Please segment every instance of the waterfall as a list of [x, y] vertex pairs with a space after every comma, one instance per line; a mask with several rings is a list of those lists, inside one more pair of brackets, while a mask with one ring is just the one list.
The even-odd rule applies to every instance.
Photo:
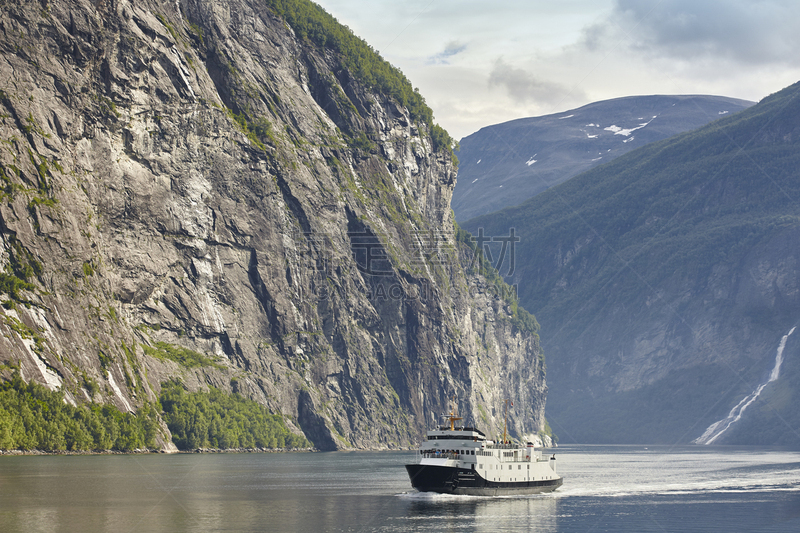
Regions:
[[790, 335], [795, 331], [796, 327], [793, 327], [787, 334], [783, 336], [777, 350], [774, 366], [767, 381], [761, 384], [750, 394], [741, 400], [729, 413], [727, 417], [710, 425], [701, 436], [692, 442], [696, 444], [711, 444], [730, 428], [734, 424], [740, 420], [744, 412], [759, 396], [765, 387], [770, 383], [775, 381], [779, 378], [781, 366], [783, 362], [783, 354], [786, 343]]

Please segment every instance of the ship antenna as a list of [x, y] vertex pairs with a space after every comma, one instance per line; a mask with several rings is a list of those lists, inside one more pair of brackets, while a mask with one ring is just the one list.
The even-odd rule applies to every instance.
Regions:
[[[505, 405], [505, 417], [504, 424], [503, 443], [505, 444], [507, 441], [507, 427], [508, 409], [509, 399], [504, 399]], [[512, 407], [513, 405], [513, 400], [511, 403]]]

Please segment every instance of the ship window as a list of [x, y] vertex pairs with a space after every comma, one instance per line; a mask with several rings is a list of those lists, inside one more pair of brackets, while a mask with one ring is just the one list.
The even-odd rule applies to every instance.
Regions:
[[479, 464], [478, 467], [479, 469], [483, 469], [483, 465], [481, 464]]
[[509, 465], [509, 470], [513, 469], [512, 468], [512, 465]]
[[528, 465], [527, 469], [530, 470], [530, 465]]
[[521, 470], [521, 465], [518, 465], [518, 470]]

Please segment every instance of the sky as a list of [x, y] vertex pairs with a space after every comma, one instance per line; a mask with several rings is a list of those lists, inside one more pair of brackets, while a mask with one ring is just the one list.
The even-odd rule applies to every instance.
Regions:
[[436, 121], [458, 140], [484, 127], [514, 119], [561, 112], [592, 102], [630, 95], [665, 94], [713, 94], [756, 101], [800, 80], [800, 2], [794, 0], [512, 0], [496, 2], [472, 0], [315, 0], [321, 6], [368, 43], [409, 78], [433, 110]]

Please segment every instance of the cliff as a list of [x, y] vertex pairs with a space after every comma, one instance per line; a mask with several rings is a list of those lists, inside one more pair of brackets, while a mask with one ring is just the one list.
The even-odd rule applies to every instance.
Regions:
[[[456, 242], [450, 204], [456, 172], [447, 147], [437, 146], [437, 127], [349, 67], [343, 54], [298, 33], [297, 13], [281, 16], [263, 0], [153, 2], [153, 1], [4, 2], [0, 26], [0, 169], [4, 187], [0, 209], [4, 301], [0, 316], [0, 362], [20, 366], [23, 378], [64, 390], [69, 403], [104, 402], [129, 412], [157, 399], [162, 383], [178, 378], [191, 391], [211, 386], [256, 400], [323, 449], [405, 447], [413, 444], [449, 407], [454, 395], [464, 416], [490, 432], [502, 431], [502, 399], [515, 400], [510, 416], [515, 434], [542, 431], [546, 387], [538, 335], [515, 326], [512, 306], [482, 277], [464, 270], [471, 252]], [[168, 430], [162, 426], [162, 444], [170, 447]]]

